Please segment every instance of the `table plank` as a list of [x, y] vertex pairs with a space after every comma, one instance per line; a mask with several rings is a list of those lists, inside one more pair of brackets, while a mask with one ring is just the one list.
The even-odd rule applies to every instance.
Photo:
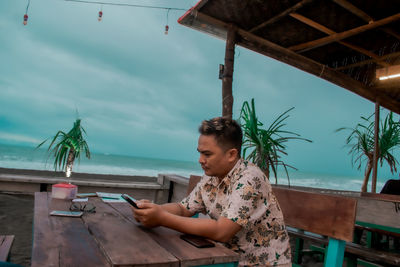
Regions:
[[209, 265], [214, 264], [234, 262], [239, 260], [238, 254], [220, 244], [214, 241], [216, 247], [206, 248], [198, 248], [181, 239], [180, 237], [181, 233], [174, 230], [163, 227], [157, 227], [159, 228], [147, 229], [146, 230], [152, 237], [155, 240], [162, 246], [168, 248], [169, 252], [179, 259], [182, 267], [186, 266]]
[[[216, 246], [211, 248], [198, 248], [179, 238], [182, 233], [165, 227], [160, 227], [149, 229], [144, 227], [140, 227], [145, 231], [159, 244], [180, 260], [182, 267], [186, 266], [207, 265], [234, 262], [239, 260], [239, 255], [231, 250], [220, 244], [221, 243], [214, 242]], [[126, 218], [134, 223], [136, 223], [132, 215], [131, 208], [126, 204], [120, 204], [114, 203], [110, 205]]]
[[134, 223], [128, 220], [117, 211], [109, 205], [97, 198], [94, 198], [93, 201], [96, 207], [97, 212], [92, 216], [82, 217], [90, 232], [95, 236], [97, 241], [111, 262], [113, 266], [122, 266], [126, 265], [133, 266], [179, 266], [179, 260], [156, 242], [146, 233]]
[[69, 207], [70, 201], [64, 200], [52, 201], [50, 194], [37, 192], [35, 196], [34, 227], [34, 233], [32, 255], [31, 266], [111, 266], [88, 231], [81, 218], [77, 218], [50, 216], [50, 211], [55, 208], [65, 210]]

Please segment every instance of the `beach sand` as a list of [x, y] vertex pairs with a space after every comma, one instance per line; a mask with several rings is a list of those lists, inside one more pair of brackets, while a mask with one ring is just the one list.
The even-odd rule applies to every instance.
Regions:
[[15, 237], [11, 250], [9, 261], [24, 266], [30, 266], [31, 253], [32, 249], [32, 236], [34, 199], [33, 195], [21, 194], [6, 194], [0, 193], [0, 235], [14, 235]]
[[[9, 261], [24, 266], [30, 266], [31, 253], [32, 249], [33, 223], [33, 217], [34, 199], [33, 195], [21, 194], [10, 194], [0, 193], [0, 235], [15, 235], [15, 237], [11, 251]], [[307, 267], [316, 267], [323, 266], [323, 262], [317, 262], [317, 257], [308, 256], [304, 256], [302, 266]], [[294, 238], [291, 238], [291, 245], [293, 250], [295, 242]], [[305, 246], [307, 246], [306, 242]]]

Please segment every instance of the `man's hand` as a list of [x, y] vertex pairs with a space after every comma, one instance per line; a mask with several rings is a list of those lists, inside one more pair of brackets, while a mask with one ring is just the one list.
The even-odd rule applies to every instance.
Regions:
[[151, 228], [158, 226], [164, 226], [185, 233], [202, 236], [220, 242], [228, 242], [241, 228], [241, 226], [231, 220], [221, 216], [218, 220], [191, 218], [193, 214], [186, 209], [181, 204], [175, 203], [169, 203], [161, 205], [154, 204], [147, 200], [141, 200], [137, 202], [140, 209], [131, 208], [134, 214], [134, 218], [144, 226]]
[[162, 225], [161, 224], [161, 218], [165, 211], [158, 205], [145, 200], [143, 202], [142, 200], [137, 202], [138, 206], [141, 209], [135, 209], [133, 206], [132, 209], [134, 214], [134, 218], [144, 226], [150, 228], [158, 226]]

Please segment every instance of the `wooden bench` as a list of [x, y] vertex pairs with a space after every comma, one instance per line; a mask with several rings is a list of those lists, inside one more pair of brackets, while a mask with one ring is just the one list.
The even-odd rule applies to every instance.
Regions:
[[[195, 175], [191, 175], [189, 179], [189, 181], [187, 189], [186, 196], [188, 196], [190, 194], [197, 184], [201, 179], [203, 177]], [[208, 215], [202, 214], [201, 214], [198, 213], [192, 216], [194, 218], [208, 218]]]
[[[320, 237], [325, 241], [328, 247], [325, 259], [325, 266], [341, 266], [344, 258], [344, 252], [346, 241], [352, 241], [353, 237], [356, 208], [356, 200], [351, 198], [314, 193], [282, 188], [274, 187], [273, 191], [278, 199], [284, 216], [286, 225], [290, 226], [289, 232], [300, 237], [315, 237], [320, 241]], [[191, 175], [186, 193], [189, 194], [200, 180], [200, 176]], [[315, 233], [315, 235], [309, 233]], [[329, 238], [323, 237], [328, 236]]]
[[357, 198], [356, 229], [355, 243], [360, 243], [360, 238], [363, 231], [366, 231], [367, 235], [367, 246], [361, 247], [360, 245], [354, 244], [349, 245], [349, 249], [356, 246], [361, 249], [353, 251], [350, 249], [348, 250], [350, 266], [355, 266], [356, 263], [354, 259], [358, 257], [361, 258], [366, 259], [371, 262], [387, 264], [396, 266], [400, 266], [400, 251], [392, 251], [384, 250], [379, 246], [374, 246], [377, 242], [373, 240], [373, 236], [379, 236], [384, 235], [393, 237], [398, 239], [400, 236], [400, 196], [392, 195], [369, 193], [361, 193], [361, 197]]
[[[347, 259], [347, 266], [350, 267], [359, 265], [370, 266], [381, 266], [381, 264], [392, 266], [400, 266], [400, 254], [389, 251], [380, 250], [375, 248], [371, 245], [372, 241], [371, 233], [378, 233], [398, 237], [400, 233], [400, 210], [399, 208], [400, 198], [396, 196], [366, 193], [362, 193], [360, 198], [354, 198], [357, 202], [355, 229], [355, 233], [354, 238], [346, 243], [345, 252], [345, 256]], [[328, 239], [324, 236], [311, 236], [305, 233], [288, 230], [292, 235], [303, 240], [307, 239], [315, 243], [324, 245], [328, 244]], [[296, 251], [295, 257], [295, 262], [301, 262], [302, 252], [309, 252], [301, 247], [303, 243], [297, 242], [296, 250], [303, 250], [301, 251]], [[359, 244], [360, 242], [362, 231], [367, 231], [367, 246], [363, 246]], [[321, 247], [312, 246], [313, 251], [318, 251], [323, 254], [326, 253], [325, 248]]]
[[191, 175], [189, 179], [189, 183], [187, 189], [186, 195], [189, 195], [194, 188], [201, 179], [203, 177], [195, 175]]
[[7, 261], [12, 245], [14, 239], [14, 235], [0, 235], [0, 262], [3, 261]]
[[[342, 266], [344, 258], [344, 254], [346, 241], [351, 242], [353, 239], [354, 226], [356, 210], [356, 200], [351, 198], [339, 196], [328, 195], [277, 187], [273, 187], [273, 191], [278, 200], [284, 216], [285, 222], [288, 227], [289, 233], [297, 237], [323, 240], [327, 245], [324, 266]], [[298, 246], [296, 249], [294, 257], [294, 267], [302, 262], [297, 250], [302, 249], [302, 244], [297, 241]]]
[[[364, 231], [367, 232], [367, 247], [379, 247], [377, 240], [373, 240], [373, 236], [382, 236], [393, 237], [396, 242], [400, 241], [400, 224], [398, 222], [400, 218], [400, 195], [394, 195], [370, 193], [361, 193], [360, 203], [358, 211], [359, 216], [356, 219], [356, 229], [360, 234]], [[375, 214], [370, 212], [366, 213], [366, 211], [372, 211], [376, 212]]]
[[[360, 265], [373, 266], [382, 266], [371, 263], [372, 262], [384, 264], [388, 264], [392, 266], [400, 266], [399, 255], [395, 253], [391, 253], [371, 248], [367, 248], [364, 246], [358, 244], [346, 242], [345, 253], [345, 257], [347, 257], [347, 267]], [[310, 235], [310, 233], [306, 233], [301, 231], [295, 231], [289, 228], [288, 231], [291, 235], [297, 238], [305, 239], [320, 244], [324, 246], [328, 245], [329, 240], [327, 237], [315, 235]], [[303, 250], [303, 254], [309, 253], [313, 253], [318, 252], [324, 255], [326, 252], [324, 247], [318, 247], [313, 245], [312, 247], [315, 251]], [[302, 246], [297, 245], [296, 248], [302, 249]], [[300, 264], [294, 264], [295, 267]], [[296, 254], [294, 258], [296, 262]]]

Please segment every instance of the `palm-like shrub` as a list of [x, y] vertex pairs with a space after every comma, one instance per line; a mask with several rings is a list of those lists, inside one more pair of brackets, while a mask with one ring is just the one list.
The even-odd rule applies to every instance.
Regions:
[[[285, 121], [289, 116], [288, 113], [295, 108], [291, 108], [280, 115], [273, 122], [267, 129], [262, 129], [263, 124], [258, 120], [255, 109], [254, 99], [252, 99], [250, 104], [246, 101], [243, 103], [240, 115], [240, 122], [243, 132], [243, 157], [259, 166], [269, 179], [270, 175], [270, 167], [275, 177], [275, 183], [277, 183], [277, 170], [279, 166], [283, 167], [287, 176], [290, 185], [290, 181], [288, 171], [288, 167], [297, 170], [296, 168], [285, 163], [282, 158], [283, 155], [287, 155], [286, 149], [287, 149], [286, 143], [292, 139], [303, 140], [309, 142], [313, 141], [303, 138], [298, 134], [290, 131], [282, 130], [286, 126]], [[250, 153], [246, 158], [246, 153], [249, 149]]]
[[[53, 137], [51, 142], [48, 148], [48, 151], [52, 150], [54, 157], [54, 167], [56, 172], [59, 168], [65, 171], [66, 177], [70, 177], [75, 159], [80, 160], [81, 151], [85, 152], [86, 157], [90, 159], [90, 153], [88, 145], [83, 136], [83, 133], [87, 133], [81, 125], [81, 120], [77, 119], [74, 123], [73, 128], [67, 133], [60, 131]], [[40, 143], [37, 147], [42, 146], [49, 138]]]
[[[359, 171], [366, 160], [365, 175], [361, 190], [362, 192], [366, 192], [369, 179], [373, 166], [374, 144], [375, 144], [374, 137], [374, 129], [375, 125], [374, 114], [373, 114], [367, 118], [361, 117], [362, 122], [357, 124], [354, 128], [343, 127], [336, 130], [336, 132], [344, 130], [350, 131], [349, 135], [346, 139], [346, 146], [350, 147], [349, 154], [352, 155], [351, 161], [353, 166], [356, 164]], [[378, 143], [379, 149], [377, 154], [377, 158], [381, 165], [381, 167], [386, 160], [390, 168], [391, 174], [397, 172], [397, 166], [398, 162], [393, 154], [395, 148], [397, 148], [400, 144], [400, 123], [393, 120], [393, 114], [391, 111], [380, 124], [378, 135]], [[375, 189], [376, 184], [374, 186]]]

